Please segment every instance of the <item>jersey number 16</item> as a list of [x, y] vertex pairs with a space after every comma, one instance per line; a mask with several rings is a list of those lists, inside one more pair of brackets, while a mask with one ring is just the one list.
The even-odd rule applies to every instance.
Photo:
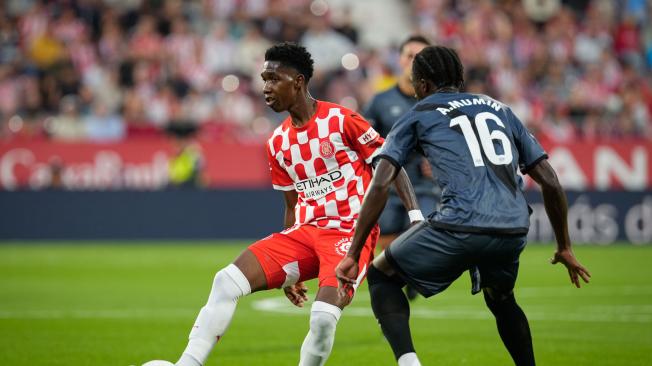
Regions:
[[[475, 116], [475, 129], [472, 126], [468, 116], [463, 115], [453, 118], [450, 123], [449, 127], [460, 126], [473, 160], [475, 167], [485, 166], [482, 155], [481, 148], [489, 162], [494, 165], [507, 165], [511, 163], [513, 159], [511, 144], [507, 135], [499, 130], [489, 131], [487, 120], [493, 120], [496, 124], [504, 129], [505, 125], [497, 116], [489, 112], [481, 112]], [[494, 141], [498, 141], [502, 145], [503, 154], [497, 154], [494, 144]], [[474, 130], [477, 128], [477, 134], [480, 140], [480, 144]]]

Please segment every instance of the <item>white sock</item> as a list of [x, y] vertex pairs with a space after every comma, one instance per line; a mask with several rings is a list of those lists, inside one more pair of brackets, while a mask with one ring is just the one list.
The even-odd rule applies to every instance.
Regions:
[[184, 355], [183, 353], [175, 366], [202, 366], [202, 364], [197, 360], [188, 354], [184, 353]]
[[231, 264], [216, 274], [207, 303], [200, 311], [189, 336], [189, 342], [182, 356], [175, 366], [194, 366], [203, 365], [214, 346], [227, 329], [231, 321], [239, 298], [251, 293], [250, 284], [244, 275], [237, 266]]
[[323, 366], [331, 353], [337, 323], [341, 315], [341, 308], [321, 301], [315, 301], [311, 308], [310, 329], [301, 347], [299, 366]]
[[412, 352], [410, 353], [406, 353], [399, 357], [398, 362], [398, 366], [421, 366], [421, 364], [416, 354], [417, 353]]

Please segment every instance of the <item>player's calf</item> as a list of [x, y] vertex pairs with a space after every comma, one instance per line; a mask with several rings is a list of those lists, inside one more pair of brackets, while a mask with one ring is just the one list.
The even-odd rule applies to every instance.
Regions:
[[498, 289], [484, 288], [483, 292], [486, 304], [495, 317], [500, 336], [511, 356], [517, 366], [534, 366], [535, 364], [532, 341], [528, 321], [524, 313], [516, 301], [512, 290], [507, 291]]
[[206, 305], [201, 309], [189, 336], [189, 343], [177, 365], [178, 366], [192, 366], [203, 365], [215, 344], [225, 332], [231, 321], [239, 298], [251, 293], [251, 288], [248, 280], [238, 267], [232, 264], [217, 273], [214, 279], [211, 291]]
[[367, 278], [370, 294], [372, 307], [374, 314], [378, 321], [384, 334], [392, 349], [396, 358], [400, 365], [419, 365], [412, 341], [409, 324], [410, 310], [409, 304], [405, 295], [401, 289], [406, 283], [396, 274], [389, 276], [382, 271], [376, 268], [375, 264], [370, 267]]

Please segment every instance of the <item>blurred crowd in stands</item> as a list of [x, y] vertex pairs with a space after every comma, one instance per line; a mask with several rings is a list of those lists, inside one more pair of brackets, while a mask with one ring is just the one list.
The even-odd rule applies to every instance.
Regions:
[[457, 48], [465, 65], [467, 91], [485, 93], [509, 104], [534, 133], [561, 142], [582, 139], [615, 139], [633, 137], [652, 140], [652, 4], [645, 0], [602, 1], [518, 0], [355, 0], [75, 0], [64, 1], [4, 0], [0, 12], [0, 139], [51, 139], [61, 141], [119, 141], [129, 138], [162, 135], [176, 124], [195, 124], [202, 139], [262, 142], [283, 117], [268, 110], [263, 102], [259, 75], [265, 50], [276, 41], [296, 41], [306, 46], [316, 59], [316, 73], [311, 83], [313, 96], [360, 110], [374, 93], [392, 86], [398, 69], [398, 43], [411, 34], [422, 33], [433, 42]]

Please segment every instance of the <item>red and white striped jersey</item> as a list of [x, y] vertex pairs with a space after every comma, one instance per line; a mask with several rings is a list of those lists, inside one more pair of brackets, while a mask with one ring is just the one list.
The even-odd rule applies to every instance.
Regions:
[[268, 154], [273, 185], [275, 189], [284, 191], [297, 190], [298, 200], [295, 210], [296, 224], [308, 224], [323, 228], [338, 229], [347, 232], [352, 230], [357, 219], [364, 195], [372, 177], [371, 161], [379, 153], [384, 140], [360, 115], [339, 105], [322, 101], [317, 101], [316, 113], [308, 123], [300, 128], [295, 128], [291, 123], [291, 117], [287, 118], [274, 132], [268, 141]]

